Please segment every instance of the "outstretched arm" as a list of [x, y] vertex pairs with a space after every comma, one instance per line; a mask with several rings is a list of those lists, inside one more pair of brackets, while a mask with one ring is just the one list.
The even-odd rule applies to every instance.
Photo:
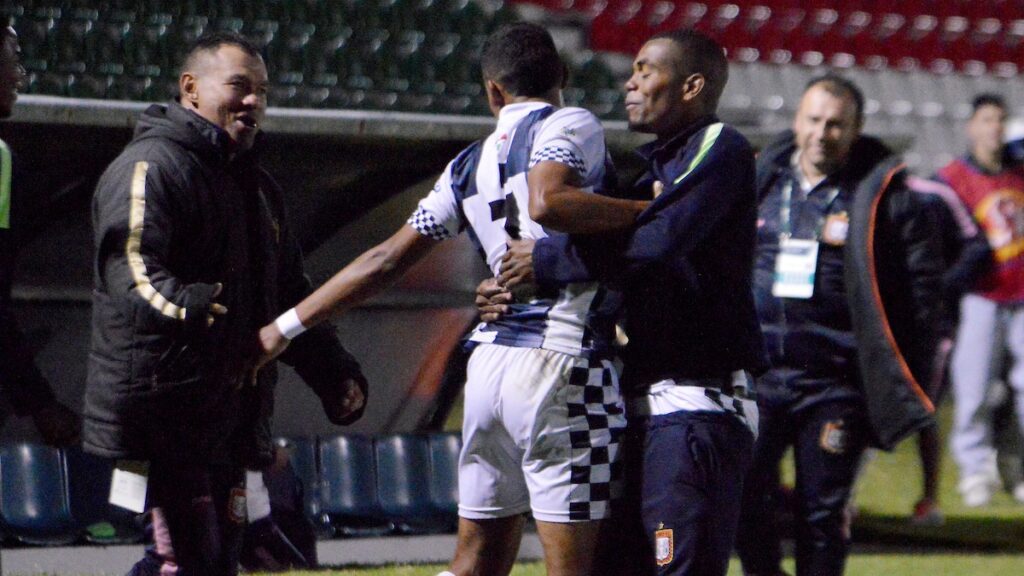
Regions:
[[394, 283], [435, 245], [438, 241], [422, 234], [408, 224], [402, 226], [395, 234], [380, 244], [366, 251], [301, 302], [274, 322], [261, 329], [260, 338], [264, 355], [259, 364], [264, 365], [285, 350], [290, 340], [295, 335], [351, 308], [380, 292]]

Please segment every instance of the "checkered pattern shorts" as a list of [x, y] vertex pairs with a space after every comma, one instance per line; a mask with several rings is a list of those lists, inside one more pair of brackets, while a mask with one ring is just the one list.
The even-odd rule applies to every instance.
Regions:
[[551, 522], [575, 522], [601, 519], [609, 516], [611, 501], [620, 494], [622, 473], [619, 446], [625, 426], [624, 408], [613, 367], [607, 362], [592, 364], [586, 359], [548, 350], [483, 344], [475, 349], [469, 363], [463, 429], [464, 444], [459, 470], [460, 515], [474, 520], [510, 516], [530, 510], [536, 519]]

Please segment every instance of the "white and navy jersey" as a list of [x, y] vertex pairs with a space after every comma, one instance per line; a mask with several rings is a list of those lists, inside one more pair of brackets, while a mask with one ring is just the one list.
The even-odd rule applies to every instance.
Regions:
[[[614, 169], [607, 154], [602, 126], [593, 114], [581, 108], [558, 108], [542, 103], [520, 103], [505, 106], [501, 110], [495, 132], [465, 149], [448, 165], [429, 195], [422, 200], [408, 223], [421, 233], [439, 240], [455, 237], [462, 229], [467, 231], [491, 270], [496, 275], [509, 238], [539, 239], [548, 236], [548, 231], [529, 217], [527, 171], [542, 161], [557, 161], [570, 166], [578, 172], [584, 189], [592, 192], [601, 190], [614, 180]], [[576, 355], [606, 352], [614, 332], [613, 321], [621, 301], [618, 295], [594, 282], [570, 284], [561, 289], [538, 293], [530, 303], [514, 304], [510, 312], [498, 322], [478, 325], [469, 338], [472, 342], [489, 342], [508, 346], [540, 348]]]

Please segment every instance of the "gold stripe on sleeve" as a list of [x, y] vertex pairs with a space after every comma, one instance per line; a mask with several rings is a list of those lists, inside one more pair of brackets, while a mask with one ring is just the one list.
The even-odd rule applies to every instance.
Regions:
[[135, 164], [132, 180], [130, 199], [129, 234], [126, 246], [127, 260], [132, 273], [135, 284], [135, 291], [154, 308], [164, 315], [173, 318], [184, 320], [186, 315], [186, 309], [171, 302], [152, 286], [141, 251], [143, 229], [146, 206], [146, 178], [149, 165], [144, 161], [140, 161]]

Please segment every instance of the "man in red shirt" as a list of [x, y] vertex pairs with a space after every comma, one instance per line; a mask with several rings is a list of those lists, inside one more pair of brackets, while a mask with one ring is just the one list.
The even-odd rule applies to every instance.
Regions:
[[[961, 302], [961, 317], [952, 364], [952, 374], [955, 408], [951, 445], [961, 476], [959, 490], [966, 505], [973, 507], [987, 505], [999, 483], [992, 437], [992, 409], [984, 402], [991, 384], [1005, 371], [1009, 376], [1008, 382], [1015, 392], [1015, 407], [1019, 423], [1024, 421], [1024, 165], [1013, 160], [1006, 152], [1003, 140], [1007, 115], [1005, 102], [998, 95], [982, 94], [974, 98], [972, 115], [967, 124], [967, 134], [970, 145], [969, 153], [941, 169], [938, 175], [953, 188], [970, 211], [989, 241], [995, 264], [993, 269], [979, 280]], [[1024, 503], [1024, 484], [1013, 491], [1016, 499]], [[1013, 364], [1006, 371], [1002, 364], [1005, 357]]]

